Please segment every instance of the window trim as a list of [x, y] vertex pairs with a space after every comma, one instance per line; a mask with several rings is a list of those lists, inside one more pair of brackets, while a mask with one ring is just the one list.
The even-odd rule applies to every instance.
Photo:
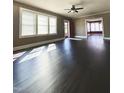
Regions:
[[[51, 15], [45, 13], [39, 12], [32, 10], [26, 8], [20, 7], [19, 16], [19, 38], [23, 38], [36, 37], [43, 36], [56, 35], [58, 34], [57, 27], [57, 16]], [[36, 22], [35, 27], [35, 34], [33, 35], [27, 35], [23, 36], [22, 33], [22, 12], [25, 11], [30, 12], [35, 14], [35, 24]], [[38, 34], [38, 15], [43, 15], [48, 17], [48, 34]], [[52, 17], [56, 18], [56, 33], [50, 33], [49, 27], [50, 29], [49, 18]]]

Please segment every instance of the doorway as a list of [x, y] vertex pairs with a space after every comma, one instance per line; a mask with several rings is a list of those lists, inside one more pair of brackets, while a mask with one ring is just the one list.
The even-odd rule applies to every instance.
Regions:
[[104, 35], [103, 22], [103, 18], [97, 18], [93, 19], [86, 19], [85, 23], [86, 25], [86, 33], [87, 37], [96, 36], [102, 37], [103, 39]]
[[64, 35], [66, 38], [70, 37], [70, 22], [68, 20], [64, 20]]

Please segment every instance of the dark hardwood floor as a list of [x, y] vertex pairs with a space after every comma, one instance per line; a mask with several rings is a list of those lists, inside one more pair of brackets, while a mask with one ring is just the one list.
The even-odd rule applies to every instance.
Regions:
[[13, 75], [14, 93], [110, 93], [110, 41], [108, 40], [103, 40], [103, 38], [99, 36], [92, 36], [87, 39], [65, 39], [65, 40], [54, 43], [53, 43], [36, 48], [32, 49], [33, 50], [24, 51], [22, 55], [16, 58], [14, 62], [13, 63]]

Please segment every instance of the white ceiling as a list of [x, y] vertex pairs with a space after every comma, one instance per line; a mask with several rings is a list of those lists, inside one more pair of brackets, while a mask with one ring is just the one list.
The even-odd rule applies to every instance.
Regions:
[[[40, 8], [54, 12], [62, 15], [74, 18], [80, 18], [78, 17], [89, 15], [98, 13], [105, 12], [110, 10], [110, 1], [108, 0], [13, 0], [16, 1], [30, 5]], [[69, 11], [63, 9], [65, 9], [71, 8], [73, 6], [71, 5], [76, 5], [76, 7], [82, 7], [85, 9], [79, 10], [79, 13], [66, 13]]]

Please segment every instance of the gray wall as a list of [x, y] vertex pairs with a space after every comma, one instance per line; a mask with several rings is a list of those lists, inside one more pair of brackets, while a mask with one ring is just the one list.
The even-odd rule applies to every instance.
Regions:
[[97, 18], [102, 17], [103, 18], [104, 32], [104, 37], [110, 37], [110, 13], [104, 13], [106, 14], [101, 14], [92, 16], [84, 17], [76, 19], [74, 19], [75, 27], [75, 36], [86, 36], [85, 27], [85, 20], [88, 19]]
[[[28, 44], [39, 42], [48, 40], [60, 38], [64, 37], [64, 19], [71, 20], [71, 18], [68, 18], [52, 12], [45, 10], [34, 7], [27, 5], [15, 2], [13, 4], [13, 45], [14, 47]], [[52, 15], [57, 16], [57, 35], [40, 36], [27, 38], [19, 38], [19, 11], [20, 7], [26, 8], [29, 9], [40, 12], [46, 13]]]

